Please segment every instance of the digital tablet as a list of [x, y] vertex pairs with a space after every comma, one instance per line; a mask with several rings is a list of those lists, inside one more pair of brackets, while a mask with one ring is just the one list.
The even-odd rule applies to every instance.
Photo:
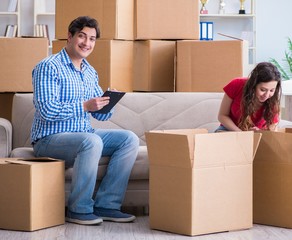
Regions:
[[94, 112], [98, 113], [102, 113], [105, 114], [111, 111], [111, 110], [120, 100], [125, 94], [125, 92], [111, 91], [107, 91], [101, 96], [103, 97], [108, 96], [110, 97], [109, 102], [109, 104], [105, 106], [101, 109], [97, 111]]

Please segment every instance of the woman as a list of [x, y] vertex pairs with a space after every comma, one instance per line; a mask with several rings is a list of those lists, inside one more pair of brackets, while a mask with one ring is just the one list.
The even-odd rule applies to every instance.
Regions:
[[260, 130], [275, 130], [276, 126], [279, 121], [281, 89], [281, 75], [276, 67], [272, 63], [266, 62], [261, 62], [255, 67], [248, 78], [237, 78], [233, 80], [223, 88], [225, 93], [219, 110], [218, 119], [221, 124], [215, 132], [226, 131], [237, 131]]

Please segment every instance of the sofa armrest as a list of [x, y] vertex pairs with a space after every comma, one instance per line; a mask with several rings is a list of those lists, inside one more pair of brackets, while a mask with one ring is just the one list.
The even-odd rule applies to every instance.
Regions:
[[10, 122], [6, 119], [2, 118], [0, 118], [0, 157], [9, 157], [11, 151], [12, 145], [12, 126]]
[[278, 125], [278, 128], [292, 128], [292, 121], [287, 120], [283, 120], [281, 119]]

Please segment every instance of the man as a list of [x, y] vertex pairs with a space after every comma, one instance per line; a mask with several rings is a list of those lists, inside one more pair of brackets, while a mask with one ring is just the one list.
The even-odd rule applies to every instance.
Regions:
[[[67, 168], [73, 166], [72, 186], [68, 201], [66, 215], [66, 221], [74, 223], [88, 225], [99, 224], [104, 220], [119, 222], [130, 222], [134, 220], [135, 216], [121, 212], [121, 206], [127, 186], [130, 174], [138, 152], [139, 139], [135, 134], [126, 130], [93, 129], [90, 123], [90, 115], [99, 120], [108, 120], [112, 115], [112, 111], [106, 114], [97, 113], [96, 111], [101, 109], [109, 103], [109, 97], [101, 97], [103, 92], [99, 85], [97, 72], [85, 59], [94, 49], [96, 39], [100, 37], [100, 31], [96, 20], [86, 16], [81, 16], [71, 22], [68, 29], [68, 37], [66, 46], [60, 52], [41, 61], [33, 70], [33, 84], [35, 113], [31, 133], [31, 139], [36, 157], [45, 156], [64, 160]], [[95, 196], [93, 196], [97, 175], [98, 166], [101, 156], [110, 156], [108, 168]]]

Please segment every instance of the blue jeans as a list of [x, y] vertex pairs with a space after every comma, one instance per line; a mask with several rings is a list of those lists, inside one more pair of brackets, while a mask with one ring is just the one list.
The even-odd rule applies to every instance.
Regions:
[[[65, 160], [65, 164], [66, 168], [73, 167], [72, 186], [67, 205], [69, 210], [78, 213], [93, 213], [93, 207], [97, 207], [113, 209], [120, 209], [122, 204], [127, 187], [130, 174], [138, 153], [139, 139], [132, 131], [123, 130], [96, 129], [94, 133], [78, 132], [70, 132], [54, 134], [43, 138], [37, 141], [34, 145], [34, 152], [36, 157], [50, 157]], [[106, 173], [102, 180], [95, 197], [93, 196], [96, 183], [99, 160], [102, 156], [110, 156], [110, 160], [107, 169]]]
[[222, 125], [221, 125], [213, 132], [217, 133], [215, 132], [229, 131], [231, 130], [229, 130]]

